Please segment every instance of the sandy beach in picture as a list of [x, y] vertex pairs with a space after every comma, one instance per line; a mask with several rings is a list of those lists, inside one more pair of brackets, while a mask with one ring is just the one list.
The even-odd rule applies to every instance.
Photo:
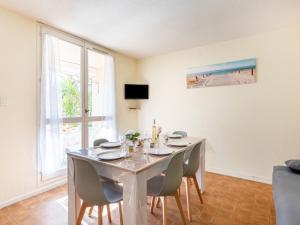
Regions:
[[218, 86], [229, 85], [248, 84], [256, 82], [256, 59], [248, 59], [220, 64], [216, 64], [199, 68], [195, 68], [188, 70], [186, 80], [187, 88], [196, 88]]

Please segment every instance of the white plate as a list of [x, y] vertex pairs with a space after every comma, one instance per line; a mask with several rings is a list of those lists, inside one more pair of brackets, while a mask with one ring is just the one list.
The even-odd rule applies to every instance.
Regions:
[[167, 136], [170, 138], [182, 138], [182, 135], [178, 134], [171, 134]]
[[151, 149], [149, 152], [149, 154], [154, 155], [160, 156], [164, 156], [169, 155], [173, 153], [173, 150], [169, 149]]
[[100, 153], [96, 156], [98, 156], [98, 159], [107, 161], [120, 159], [125, 157], [125, 153], [124, 152], [114, 151], [105, 151], [107, 152]]
[[118, 142], [104, 142], [106, 143], [102, 143], [100, 146], [100, 147], [107, 148], [116, 148], [121, 146], [122, 145]]
[[189, 143], [188, 142], [183, 140], [184, 141], [176, 141], [168, 142], [167, 145], [169, 146], [180, 147], [184, 147], [189, 145]]

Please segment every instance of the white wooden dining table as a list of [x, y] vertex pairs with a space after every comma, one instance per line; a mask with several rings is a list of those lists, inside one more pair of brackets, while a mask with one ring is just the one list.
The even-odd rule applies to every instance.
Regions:
[[[68, 225], [75, 225], [77, 216], [80, 208], [80, 199], [76, 191], [74, 180], [74, 167], [72, 158], [75, 157], [87, 160], [94, 166], [99, 176], [102, 176], [114, 180], [123, 184], [123, 208], [124, 212], [123, 217], [124, 221], [124, 225], [147, 225], [147, 180], [159, 174], [165, 170], [168, 164], [170, 157], [168, 156], [157, 156], [145, 153], [144, 148], [132, 153], [131, 153], [129, 157], [111, 161], [107, 161], [99, 160], [97, 155], [105, 150], [101, 148], [89, 148], [68, 152]], [[187, 141], [188, 146], [182, 147], [172, 147], [164, 143], [160, 144], [157, 148], [158, 151], [163, 151], [166, 149], [172, 149], [173, 152], [188, 151], [197, 143], [201, 142], [200, 159], [199, 169], [196, 176], [201, 188], [201, 191], [204, 192], [205, 188], [204, 174], [205, 170], [205, 138], [187, 137], [182, 139]]]

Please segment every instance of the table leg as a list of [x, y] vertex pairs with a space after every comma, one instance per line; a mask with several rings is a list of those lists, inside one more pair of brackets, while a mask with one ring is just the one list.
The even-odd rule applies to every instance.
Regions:
[[68, 174], [68, 225], [75, 225], [77, 217], [79, 213], [80, 207], [80, 200], [77, 194], [75, 189], [74, 178], [74, 167], [72, 158], [69, 155], [68, 157], [68, 170], [67, 168]]
[[205, 190], [205, 181], [204, 177], [205, 171], [205, 148], [206, 140], [203, 140], [200, 149], [201, 147], [200, 152], [200, 166], [196, 174], [196, 177], [200, 185], [201, 191], [202, 194]]
[[139, 174], [128, 173], [121, 177], [121, 181], [123, 184], [123, 202], [124, 216], [123, 214], [124, 221], [124, 225], [147, 225], [147, 201], [146, 197], [147, 191], [147, 181], [145, 175]]

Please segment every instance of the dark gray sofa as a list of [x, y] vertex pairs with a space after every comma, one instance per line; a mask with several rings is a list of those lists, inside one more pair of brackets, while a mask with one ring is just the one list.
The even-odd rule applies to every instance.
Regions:
[[300, 175], [292, 172], [290, 169], [284, 166], [275, 166], [273, 169], [273, 185], [272, 183], [273, 191], [273, 197], [275, 205], [276, 215], [276, 225], [300, 225]]

